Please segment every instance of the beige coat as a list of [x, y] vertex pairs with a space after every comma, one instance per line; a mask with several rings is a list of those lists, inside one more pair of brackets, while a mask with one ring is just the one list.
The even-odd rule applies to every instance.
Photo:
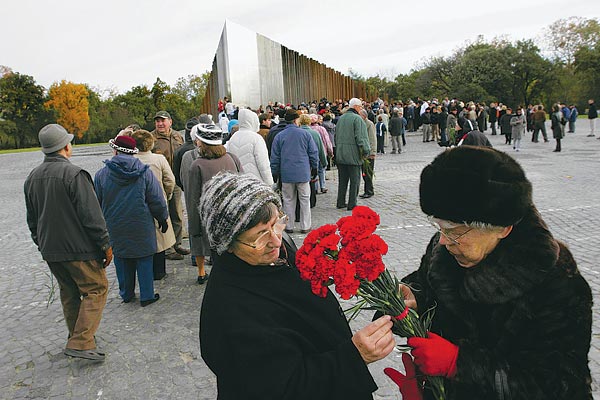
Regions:
[[[163, 190], [163, 194], [166, 202], [171, 197], [175, 184], [175, 178], [171, 169], [164, 155], [149, 152], [141, 152], [135, 155], [141, 162], [149, 166], [154, 175], [160, 183]], [[167, 233], [162, 233], [156, 221], [155, 222], [157, 245], [157, 254], [169, 248], [174, 245], [176, 241], [175, 236], [170, 218], [167, 219], [168, 225]]]

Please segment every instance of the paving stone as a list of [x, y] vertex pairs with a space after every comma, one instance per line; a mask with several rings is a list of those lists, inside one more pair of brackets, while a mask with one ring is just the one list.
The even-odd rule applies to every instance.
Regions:
[[[0, 398], [111, 399], [216, 399], [216, 379], [200, 358], [198, 338], [199, 311], [205, 286], [195, 285], [196, 268], [189, 266], [190, 256], [181, 261], [167, 261], [167, 278], [155, 284], [162, 298], [150, 307], [141, 308], [138, 302], [123, 304], [118, 296], [118, 285], [113, 264], [106, 269], [110, 287], [108, 300], [97, 336], [99, 348], [107, 352], [105, 363], [95, 363], [70, 359], [63, 355], [67, 335], [57, 287], [53, 298], [49, 298], [51, 280], [48, 268], [31, 240], [26, 224], [22, 187], [26, 175], [44, 159], [41, 152], [0, 154], [0, 179], [3, 189], [0, 193], [0, 271], [3, 275], [0, 284]], [[504, 144], [504, 136], [487, 136], [495, 147], [508, 152], [522, 164], [533, 185], [534, 201], [555, 236], [568, 244], [583, 274], [591, 285], [594, 298], [592, 348], [589, 355], [593, 381], [594, 399], [600, 399], [600, 277], [597, 264], [600, 259], [600, 179], [598, 173], [598, 161], [600, 157], [600, 140], [586, 137], [589, 127], [581, 123], [576, 134], [566, 134], [561, 153], [552, 153], [554, 144], [524, 142], [522, 150], [517, 153]], [[410, 134], [403, 154], [378, 156], [375, 163], [375, 197], [359, 200], [359, 204], [368, 205], [380, 214], [382, 223], [378, 232], [388, 243], [390, 250], [384, 261], [395, 274], [402, 276], [416, 269], [433, 230], [419, 208], [418, 189], [420, 171], [443, 149], [432, 143], [422, 143], [420, 135]], [[317, 206], [312, 210], [313, 228], [334, 221], [350, 212], [335, 209], [337, 170], [327, 172], [329, 193], [317, 195]], [[369, 367], [380, 389], [373, 395], [376, 400], [398, 399], [397, 389], [381, 371], [388, 366], [402, 369], [399, 354], [394, 353]], [[111, 155], [108, 145], [74, 149], [72, 162], [84, 168], [93, 175]], [[350, 326], [355, 331], [368, 323], [371, 316], [361, 315]], [[299, 245], [305, 236], [297, 233], [292, 235]], [[342, 302], [345, 309], [350, 303]]]

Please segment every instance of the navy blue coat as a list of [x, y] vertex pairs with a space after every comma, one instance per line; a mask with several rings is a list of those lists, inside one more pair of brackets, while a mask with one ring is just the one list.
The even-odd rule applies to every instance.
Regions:
[[161, 221], [167, 220], [168, 210], [160, 184], [147, 165], [130, 155], [118, 154], [111, 159], [104, 161], [105, 166], [96, 173], [94, 183], [96, 191], [107, 225], [114, 255], [123, 258], [138, 258], [153, 255], [157, 249], [154, 219]]

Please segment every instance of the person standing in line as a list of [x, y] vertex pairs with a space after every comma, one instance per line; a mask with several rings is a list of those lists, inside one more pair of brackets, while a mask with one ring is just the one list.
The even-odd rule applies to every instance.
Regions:
[[551, 127], [553, 134], [553, 136], [556, 140], [556, 147], [554, 152], [561, 152], [561, 140], [564, 136], [564, 125], [566, 124], [566, 120], [563, 115], [559, 104], [555, 104], [552, 108], [551, 123]]
[[[160, 111], [155, 114], [154, 120], [155, 124], [155, 130], [151, 132], [155, 138], [156, 142], [153, 151], [154, 153], [163, 154], [167, 160], [172, 171], [175, 152], [179, 147], [183, 145], [183, 139], [180, 133], [172, 129], [172, 120], [170, 114], [166, 111]], [[189, 249], [182, 247], [182, 241], [184, 228], [183, 223], [182, 194], [180, 186], [176, 186], [168, 203], [170, 217], [176, 237], [176, 242], [172, 249], [166, 251], [166, 259], [173, 260], [182, 260], [184, 255], [190, 254]]]
[[501, 134], [505, 136], [505, 144], [512, 144], [512, 127], [510, 123], [513, 116], [511, 108], [507, 108], [505, 114], [501, 116], [499, 120], [499, 124], [501, 129]]
[[92, 180], [88, 172], [70, 162], [73, 134], [68, 133], [65, 128], [57, 124], [49, 124], [41, 129], [38, 137], [45, 157], [42, 163], [31, 171], [24, 184], [24, 191], [28, 225], [32, 239], [59, 285], [64, 318], [68, 329], [68, 338], [64, 353], [68, 356], [101, 361], [105, 359], [105, 353], [97, 349], [95, 338], [106, 302], [108, 286], [105, 270], [113, 258], [106, 224], [96, 197]]
[[406, 121], [401, 115], [398, 109], [393, 109], [392, 114], [388, 127], [390, 133], [392, 145], [392, 150], [391, 154], [400, 154], [402, 150], [402, 146], [400, 140], [400, 138], [403, 132], [405, 124], [404, 121]]
[[329, 136], [332, 147], [332, 157], [328, 161], [328, 165], [327, 170], [331, 170], [331, 167], [335, 165], [335, 156], [336, 152], [335, 139], [335, 125], [332, 121], [332, 113], [325, 113], [322, 117], [322, 125], [326, 130]]
[[489, 106], [489, 120], [492, 132], [492, 135], [497, 135], [496, 125], [498, 112], [497, 108], [497, 104], [495, 102], [491, 102]]
[[513, 146], [513, 150], [514, 148], [516, 152], [520, 151], [520, 146], [522, 137], [525, 133], [527, 121], [525, 115], [524, 116], [522, 108], [518, 108], [516, 115], [511, 118], [510, 123], [512, 129], [511, 136], [514, 141]]
[[[136, 146], [139, 151], [134, 157], [139, 159], [143, 163], [149, 166], [152, 172], [161, 186], [165, 203], [171, 196], [176, 184], [174, 175], [166, 159], [163, 155], [150, 152], [154, 146], [154, 137], [150, 132], [141, 129], [132, 133], [131, 136], [136, 142]], [[168, 230], [163, 233], [159, 225], [155, 223], [155, 231], [157, 239], [157, 247], [156, 252], [153, 257], [153, 274], [154, 280], [163, 280], [166, 276], [165, 250], [171, 247], [175, 244], [175, 236], [168, 217], [167, 220]]]
[[377, 144], [376, 129], [372, 121], [368, 120], [368, 115], [365, 110], [361, 110], [360, 115], [366, 123], [370, 149], [370, 154], [366, 157], [366, 161], [363, 165], [362, 170], [362, 174], [364, 182], [364, 193], [359, 197], [364, 198], [371, 198], [374, 194], [373, 178], [374, 176], [374, 168]]
[[598, 118], [598, 114], [597, 109], [595, 105], [594, 99], [590, 99], [588, 102], [588, 118], [590, 126], [590, 134], [586, 135], [589, 137], [595, 137], [595, 131], [596, 119]]
[[384, 143], [385, 136], [387, 132], [387, 128], [385, 124], [381, 115], [378, 116], [378, 121], [376, 125], [377, 147], [377, 154], [385, 154]]
[[[357, 198], [360, 185], [361, 171], [361, 166], [363, 163], [363, 158], [370, 154], [370, 147], [368, 139], [366, 124], [358, 114], [363, 107], [360, 99], [356, 98], [352, 98], [349, 102], [349, 107], [345, 113], [341, 116], [336, 126], [336, 134], [335, 138], [337, 151], [336, 160], [339, 176], [336, 208], [340, 209], [345, 208], [349, 211], [353, 209], [357, 203]], [[347, 203], [346, 201], [346, 194], [349, 190]]]
[[[234, 154], [228, 153], [222, 143], [222, 130], [213, 124], [198, 124], [192, 128], [191, 135], [198, 149], [197, 156], [190, 166], [188, 176], [182, 179], [186, 189], [186, 204], [188, 208], [188, 223], [192, 249], [192, 253], [197, 269], [196, 284], [204, 285], [210, 276], [205, 270], [206, 259], [211, 254], [205, 227], [201, 222], [198, 205], [202, 199], [204, 184], [219, 172], [225, 170], [233, 172], [243, 171], [240, 161]], [[255, 115], [257, 114], [249, 110], [241, 109], [239, 115], [244, 116], [246, 111]], [[246, 132], [256, 135], [259, 143], [264, 142], [257, 132]], [[258, 118], [256, 117], [254, 128], [258, 129]], [[245, 118], [250, 118], [249, 113]]]
[[108, 142], [113, 151], [113, 158], [104, 161], [105, 166], [96, 173], [94, 181], [97, 196], [108, 227], [111, 243], [115, 255], [114, 260], [119, 286], [119, 293], [124, 303], [130, 303], [135, 297], [136, 273], [140, 289], [140, 303], [143, 308], [157, 301], [160, 297], [158, 293], [154, 293], [153, 260], [157, 247], [154, 218], [156, 219], [163, 233], [167, 232], [168, 226], [167, 219], [169, 215], [162, 188], [149, 166], [132, 156], [138, 153], [135, 140], [128, 136], [118, 136]]
[[236, 156], [240, 161], [243, 171], [254, 175], [268, 185], [273, 185], [273, 180], [270, 168], [270, 163], [266, 143], [262, 136], [258, 133], [260, 124], [258, 115], [254, 111], [247, 109], [241, 109], [239, 112], [239, 131], [228, 141], [227, 148], [228, 152]]
[[[286, 111], [285, 118], [288, 123], [285, 129], [277, 134], [273, 142], [270, 163], [272, 174], [275, 181], [279, 180], [282, 184], [283, 207], [287, 214], [293, 217], [296, 213], [296, 203], [300, 203], [300, 225], [301, 233], [307, 233], [311, 230], [310, 189], [310, 180], [318, 175], [319, 152], [316, 144], [308, 130], [303, 129], [298, 126], [300, 117], [297, 111], [291, 108]], [[293, 233], [295, 226], [295, 218], [289, 218], [286, 224], [286, 232]]]
[[573, 104], [569, 106], [570, 110], [570, 118], [568, 119], [569, 125], [569, 133], [575, 133], [576, 126], [576, 122], [579, 114], [577, 107]]
[[430, 139], [431, 133], [431, 111], [430, 107], [426, 107], [424, 112], [421, 116], [423, 128], [423, 132], [422, 136], [423, 142], [429, 142], [432, 140]]

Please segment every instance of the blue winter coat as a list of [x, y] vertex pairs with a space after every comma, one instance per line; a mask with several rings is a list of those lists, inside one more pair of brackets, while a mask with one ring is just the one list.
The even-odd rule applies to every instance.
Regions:
[[277, 134], [272, 145], [270, 161], [271, 169], [273, 176], [280, 176], [283, 183], [298, 183], [309, 182], [311, 177], [311, 169], [317, 169], [319, 161], [318, 150], [314, 140], [309, 132], [293, 124], [289, 124], [284, 130]]
[[96, 173], [94, 182], [96, 193], [106, 221], [113, 250], [115, 256], [123, 258], [138, 258], [152, 255], [157, 251], [154, 218], [162, 222], [168, 218], [168, 209], [160, 184], [147, 165], [130, 155], [118, 154], [111, 159], [104, 161], [105, 166]]

